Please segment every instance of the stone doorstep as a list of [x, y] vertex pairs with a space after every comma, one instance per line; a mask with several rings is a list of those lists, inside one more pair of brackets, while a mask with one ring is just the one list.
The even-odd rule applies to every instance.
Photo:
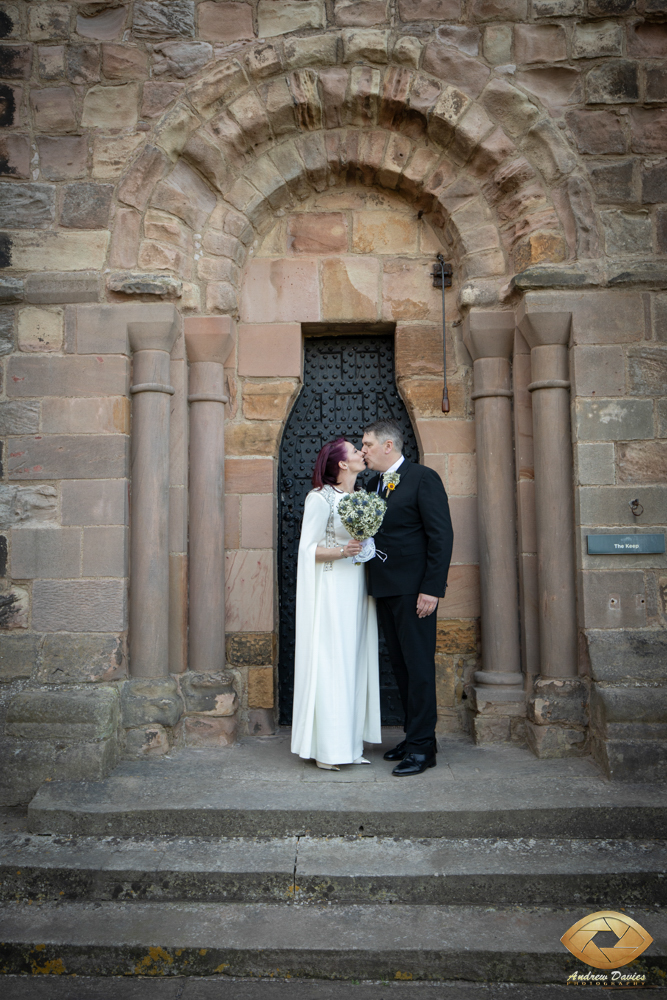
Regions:
[[[5, 973], [26, 973], [53, 968], [70, 975], [207, 975], [224, 972], [227, 976], [298, 976], [352, 979], [435, 979], [500, 980], [516, 982], [562, 982], [573, 965], [572, 958], [559, 941], [565, 930], [588, 912], [585, 907], [512, 909], [468, 906], [362, 906], [290, 906], [287, 920], [285, 905], [249, 904], [182, 903], [177, 905], [137, 902], [15, 904], [0, 905], [0, 953]], [[645, 960], [639, 959], [632, 969], [667, 969], [667, 916], [655, 910], [631, 907], [626, 912], [649, 930], [654, 939]]]
[[441, 838], [425, 841], [372, 838], [275, 838], [271, 839], [163, 838], [130, 839], [78, 837], [70, 838], [17, 834], [0, 837], [0, 900], [89, 901], [229, 902], [379, 903], [572, 906], [584, 899], [590, 905], [604, 906], [660, 904], [664, 897], [664, 873], [667, 868], [667, 842], [511, 839], [503, 841], [476, 838], [456, 840]]

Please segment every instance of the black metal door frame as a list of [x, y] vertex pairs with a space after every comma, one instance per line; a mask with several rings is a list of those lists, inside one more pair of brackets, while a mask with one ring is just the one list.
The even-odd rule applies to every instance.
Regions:
[[[290, 725], [293, 691], [294, 627], [297, 553], [304, 498], [311, 487], [310, 478], [316, 455], [324, 443], [341, 434], [359, 445], [363, 426], [381, 417], [392, 417], [398, 420], [405, 434], [405, 456], [415, 461], [419, 460], [417, 445], [409, 415], [395, 385], [394, 332], [376, 332], [359, 329], [351, 332], [321, 332], [304, 335], [304, 378], [301, 390], [286, 421], [280, 445], [278, 479], [279, 676], [279, 715], [281, 724]], [[398, 695], [383, 640], [380, 636], [381, 707], [384, 724], [402, 724], [402, 717]], [[360, 480], [366, 483], [372, 474], [368, 472]]]

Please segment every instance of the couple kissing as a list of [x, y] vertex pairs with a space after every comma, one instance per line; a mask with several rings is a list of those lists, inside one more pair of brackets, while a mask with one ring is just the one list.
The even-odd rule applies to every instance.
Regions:
[[[319, 451], [312, 477], [313, 488], [306, 497], [298, 555], [296, 613], [295, 675], [291, 751], [327, 770], [338, 770], [341, 764], [370, 764], [364, 756], [364, 742], [381, 744], [378, 641], [378, 619], [382, 627], [405, 718], [405, 739], [383, 756], [396, 764], [392, 773], [397, 776], [418, 775], [436, 764], [435, 730], [437, 715], [435, 678], [436, 616], [438, 600], [444, 597], [454, 538], [446, 493], [438, 473], [403, 457], [403, 434], [394, 420], [378, 420], [364, 429], [361, 451], [343, 437], [328, 443]], [[370, 547], [357, 536], [343, 500], [354, 495], [357, 477], [368, 467], [378, 474], [368, 484], [368, 493], [381, 497], [384, 514]]]

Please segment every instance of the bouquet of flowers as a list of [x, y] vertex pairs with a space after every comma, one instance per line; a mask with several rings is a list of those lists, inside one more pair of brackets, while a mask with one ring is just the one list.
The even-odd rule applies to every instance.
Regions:
[[368, 561], [374, 557], [376, 553], [373, 537], [381, 526], [387, 507], [386, 501], [376, 494], [360, 490], [343, 497], [338, 504], [338, 512], [344, 526], [353, 538], [362, 542], [362, 551], [352, 560], [357, 564]]

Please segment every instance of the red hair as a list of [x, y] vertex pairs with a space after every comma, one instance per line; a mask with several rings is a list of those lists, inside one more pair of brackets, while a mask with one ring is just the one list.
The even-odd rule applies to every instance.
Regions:
[[337, 484], [340, 473], [339, 463], [347, 459], [346, 440], [343, 436], [323, 445], [317, 457], [312, 477], [312, 483], [314, 487], [320, 489], [327, 484], [333, 486]]

